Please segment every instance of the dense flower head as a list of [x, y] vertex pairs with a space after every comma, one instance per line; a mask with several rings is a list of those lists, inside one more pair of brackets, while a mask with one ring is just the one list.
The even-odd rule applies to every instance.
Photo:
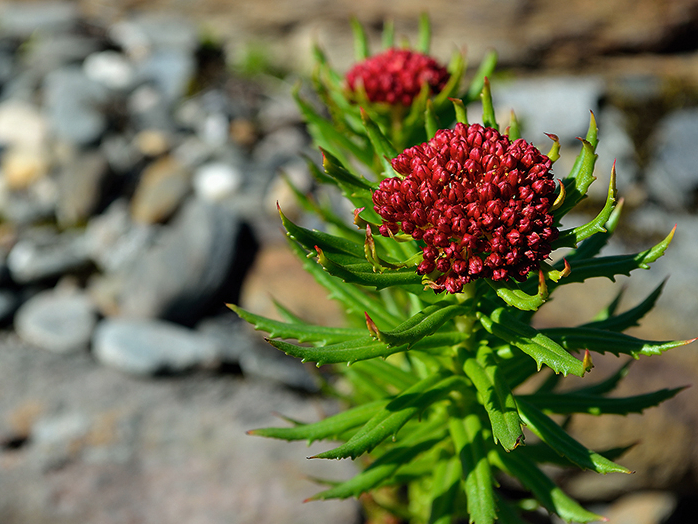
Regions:
[[384, 219], [379, 232], [385, 236], [403, 232], [423, 242], [423, 260], [417, 268], [419, 274], [441, 273], [430, 285], [437, 291], [460, 292], [464, 284], [479, 278], [488, 278], [497, 281], [513, 278], [519, 281], [525, 280], [530, 271], [536, 270], [551, 251], [551, 244], [558, 236], [550, 210], [556, 185], [551, 172], [551, 160], [523, 139], [511, 141], [495, 129], [476, 124], [470, 125], [457, 124], [454, 130], [439, 130], [431, 141], [407, 149], [392, 160], [392, 166], [401, 176], [384, 179], [373, 195], [374, 210]]
[[424, 83], [428, 83], [432, 93], [442, 91], [450, 76], [447, 70], [429, 56], [408, 50], [391, 48], [381, 54], [375, 55], [355, 65], [346, 75], [347, 83], [352, 91], [356, 91], [358, 81], [362, 83], [368, 99], [372, 102], [384, 102], [409, 106], [420, 91]]

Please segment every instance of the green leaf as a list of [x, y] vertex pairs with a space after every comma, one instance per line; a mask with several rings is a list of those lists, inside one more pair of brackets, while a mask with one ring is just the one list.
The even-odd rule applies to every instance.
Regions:
[[428, 140], [432, 139], [435, 135], [440, 126], [434, 110], [434, 105], [431, 100], [427, 100], [426, 105], [424, 120], [425, 120], [425, 127], [427, 138]]
[[250, 435], [281, 439], [289, 441], [300, 440], [307, 440], [309, 444], [317, 440], [337, 438], [348, 430], [361, 426], [388, 404], [389, 400], [383, 399], [360, 405], [314, 423], [297, 425], [296, 427], [274, 427], [251, 430], [246, 433]]
[[350, 368], [354, 371], [358, 371], [363, 372], [372, 378], [372, 380], [389, 384], [400, 390], [408, 389], [418, 381], [418, 377], [413, 373], [408, 372], [385, 360], [379, 359], [370, 360], [357, 362]]
[[[356, 176], [343, 166], [343, 162], [327, 150], [321, 147], [320, 149], [323, 155], [323, 167], [328, 175], [335, 179], [340, 186], [344, 186], [363, 196], [368, 193], [370, 201], [370, 191], [376, 189], [378, 185], [369, 181], [362, 176]], [[371, 161], [373, 154], [371, 151]]]
[[621, 332], [630, 327], [639, 325], [639, 320], [653, 308], [667, 281], [665, 279], [659, 286], [652, 291], [648, 297], [635, 307], [621, 314], [612, 316], [585, 324], [580, 327], [583, 327]]
[[535, 360], [539, 368], [544, 363], [557, 373], [562, 372], [565, 376], [569, 373], [580, 377], [584, 375], [583, 363], [571, 355], [562, 347], [541, 332], [528, 325], [523, 323], [510, 314], [506, 312], [504, 308], [498, 308], [489, 316], [479, 313], [478, 317], [482, 325], [488, 332], [509, 343], [516, 346]]
[[449, 420], [449, 429], [457, 454], [460, 459], [463, 475], [470, 523], [481, 524], [492, 524], [496, 518], [495, 505], [493, 486], [494, 481], [485, 450], [482, 424], [477, 414], [469, 413], [461, 418], [453, 413]]
[[511, 141], [514, 141], [521, 138], [521, 132], [519, 123], [514, 111], [511, 111], [510, 124], [506, 133]]
[[362, 109], [361, 112], [362, 121], [366, 132], [374, 148], [376, 153], [380, 158], [385, 157], [392, 159], [398, 156], [398, 152], [390, 141], [381, 130], [379, 126], [371, 119], [367, 112]]
[[450, 98], [453, 105], [456, 117], [456, 122], [461, 123], [465, 125], [468, 125], [467, 111], [465, 106], [462, 100], [457, 98]]
[[466, 105], [478, 99], [483, 89], [486, 76], [487, 77], [491, 77], [495, 69], [498, 57], [496, 51], [490, 51], [484, 57], [473, 79], [472, 79], [466, 95], [463, 100], [464, 104]]
[[594, 415], [611, 414], [626, 415], [630, 413], [640, 413], [646, 409], [656, 406], [662, 402], [671, 398], [684, 389], [685, 388], [663, 389], [650, 393], [626, 397], [615, 397], [611, 398], [602, 396], [574, 393], [549, 393], [517, 396], [518, 400], [524, 400], [546, 412], [561, 414], [586, 413]]
[[485, 345], [481, 345], [478, 349], [476, 358], [467, 358], [464, 364], [464, 370], [466, 374], [476, 387], [489, 418], [495, 443], [499, 442], [506, 450], [515, 449], [524, 439], [521, 427], [521, 421], [518, 414], [516, 402], [512, 393], [504, 379], [495, 359], [491, 349]]
[[[560, 455], [548, 445], [544, 442], [540, 442], [535, 444], [526, 446], [516, 451], [521, 453], [538, 464], [551, 464], [566, 468], [573, 468], [577, 466], [568, 459]], [[614, 460], [621, 457], [625, 453], [636, 445], [634, 444], [628, 446], [613, 448], [607, 450], [596, 452], [600, 455], [610, 460]]]
[[356, 62], [361, 62], [369, 57], [369, 49], [367, 37], [363, 27], [357, 18], [351, 18], [351, 25], [354, 38], [355, 58]]
[[317, 282], [328, 290], [329, 298], [338, 300], [348, 312], [360, 316], [362, 320], [366, 311], [377, 324], [394, 325], [401, 320], [388, 312], [380, 302], [369, 294], [355, 286], [348, 285], [324, 271], [321, 265], [314, 260], [307, 258], [307, 254], [297, 242], [289, 239], [289, 244], [291, 248], [301, 261], [305, 270], [314, 277]]
[[430, 494], [431, 504], [429, 519], [428, 524], [451, 524], [453, 521], [453, 516], [456, 510], [456, 500], [460, 490], [461, 478], [461, 467], [458, 458], [453, 456], [449, 458], [443, 458], [437, 462], [432, 468], [433, 472], [433, 480]]
[[312, 135], [316, 144], [326, 150], [330, 151], [342, 161], [342, 163], [346, 163], [346, 159], [338, 148], [344, 148], [365, 164], [370, 165], [372, 160], [373, 154], [372, 150], [366, 149], [354, 142], [335, 127], [332, 122], [320, 116], [310, 104], [301, 98], [297, 89], [293, 94], [301, 113], [309, 126], [309, 130]]
[[558, 221], [581, 201], [586, 195], [588, 188], [595, 179], [593, 175], [594, 168], [597, 156], [595, 153], [596, 146], [598, 142], [597, 137], [598, 131], [594, 114], [591, 113], [590, 125], [585, 139], [580, 139], [582, 142], [582, 149], [576, 159], [570, 174], [562, 181], [565, 186], [566, 192], [566, 198], [562, 205], [553, 213]]
[[379, 338], [390, 346], [406, 344], [410, 347], [420, 340], [433, 334], [447, 322], [457, 316], [467, 314], [472, 308], [471, 304], [456, 305], [440, 303], [436, 303], [427, 307], [423, 310], [414, 315], [391, 331], [384, 331], [379, 334]]
[[336, 459], [349, 457], [354, 458], [373, 449], [384, 440], [390, 436], [395, 436], [401, 427], [409, 420], [432, 404], [442, 399], [455, 389], [462, 388], [464, 384], [463, 377], [451, 375], [443, 371], [425, 378], [393, 399], [386, 407], [367, 422], [350, 440], [336, 448], [319, 454], [311, 458], [332, 458]]
[[650, 341], [637, 338], [621, 333], [585, 327], [576, 328], [551, 328], [540, 330], [545, 334], [568, 350], [572, 351], [586, 349], [600, 353], [610, 352], [616, 355], [627, 354], [637, 358], [642, 355], [657, 355], [667, 350], [689, 344], [695, 340], [665, 341]]
[[621, 198], [616, 205], [607, 222], [604, 226], [606, 233], [598, 233], [585, 240], [571, 253], [566, 257], [568, 261], [577, 260], [590, 259], [596, 256], [607, 243], [609, 239], [614, 232], [618, 224], [623, 208], [623, 199]]
[[[348, 362], [348, 363], [380, 357], [386, 357], [395, 353], [404, 352], [410, 349], [406, 344], [398, 346], [389, 346], [384, 342], [374, 339], [370, 336], [366, 336], [320, 347], [311, 347], [301, 346], [279, 340], [266, 339], [270, 344], [285, 353], [300, 359], [304, 362], [315, 362], [319, 365]], [[416, 350], [427, 350], [449, 346], [462, 341], [469, 336], [458, 332], [449, 332], [436, 334], [414, 344], [411, 349]]]
[[498, 130], [499, 128], [496, 120], [489, 80], [485, 76], [482, 91], [480, 95], [483, 109], [483, 125], [486, 127], [490, 127]]
[[571, 393], [582, 395], [601, 395], [609, 392], [615, 389], [623, 378], [627, 376], [629, 368], [633, 362], [632, 360], [628, 360], [612, 375], [601, 381], [596, 383], [572, 390]]
[[446, 107], [448, 107], [447, 103], [449, 99], [458, 96], [461, 82], [465, 68], [465, 61], [462, 53], [455, 51], [450, 62], [448, 69], [450, 76], [445, 86], [434, 98], [434, 106], [438, 114]]
[[409, 435], [402, 441], [377, 459], [365, 469], [349, 480], [341, 483], [329, 489], [310, 497], [307, 501], [313, 500], [344, 499], [350, 497], [356, 497], [380, 485], [385, 481], [390, 479], [404, 465], [412, 461], [421, 454], [442, 442], [446, 432], [442, 428], [444, 422], [439, 420], [437, 424], [423, 424], [419, 431]]
[[634, 269], [649, 269], [649, 265], [663, 255], [673, 237], [676, 228], [674, 228], [666, 238], [650, 249], [633, 255], [621, 255], [601, 257], [580, 260], [570, 257], [568, 260], [572, 269], [570, 274], [563, 280], [564, 284], [582, 282], [588, 278], [605, 277], [615, 282], [615, 275], [629, 275]]
[[589, 450], [573, 438], [551, 419], [537, 408], [520, 397], [517, 397], [519, 408], [519, 412], [523, 421], [530, 430], [544, 442], [561, 455], [566, 457], [582, 469], [589, 469], [602, 474], [615, 472], [631, 474], [631, 470], [616, 464], [595, 452]]
[[354, 259], [326, 253], [321, 250], [315, 249], [318, 253], [318, 261], [328, 273], [341, 279], [345, 282], [381, 289], [393, 286], [417, 286], [417, 290], [421, 289], [422, 276], [418, 275], [413, 267], [406, 267], [395, 269], [387, 269], [382, 272], [376, 272], [373, 265], [364, 260]]
[[383, 21], [382, 42], [382, 49], [386, 50], [394, 46], [394, 40], [395, 32], [394, 21], [391, 19], [387, 19]]
[[505, 499], [497, 492], [495, 491], [497, 511], [497, 524], [529, 524], [529, 522], [522, 519], [517, 510], [512, 504]]
[[553, 244], [553, 250], [562, 247], [576, 247], [578, 243], [588, 238], [597, 233], [606, 233], [604, 226], [608, 221], [615, 207], [617, 194], [615, 164], [612, 169], [607, 198], [604, 206], [597, 216], [588, 223], [570, 230], [562, 231], [559, 237]]
[[424, 13], [419, 17], [419, 24], [417, 49], [420, 53], [425, 54], [429, 54], [430, 50], [431, 34], [431, 27], [430, 20], [428, 14]]
[[494, 281], [487, 279], [486, 281], [495, 291], [497, 295], [509, 305], [523, 311], [535, 311], [547, 300], [547, 293], [540, 290], [536, 295], [530, 295], [518, 288], [517, 284], [504, 281]]
[[506, 471], [521, 482], [526, 488], [530, 490], [547, 510], [560, 516], [563, 520], [583, 523], [587, 523], [603, 519], [603, 517], [585, 509], [567, 495], [544, 473], [540, 470], [536, 464], [522, 453], [517, 451], [508, 454], [500, 448], [495, 448], [496, 459], [490, 453], [490, 460], [498, 460]]
[[326, 253], [333, 253], [343, 255], [348, 255], [363, 263], [365, 259], [364, 245], [348, 240], [345, 238], [329, 234], [321, 231], [308, 229], [297, 225], [289, 219], [279, 208], [279, 213], [281, 218], [282, 224], [286, 230], [289, 237], [296, 241], [309, 251], [319, 248]]
[[228, 303], [228, 307], [234, 311], [242, 319], [254, 325], [255, 329], [267, 332], [271, 338], [277, 338], [294, 339], [300, 342], [310, 342], [322, 345], [330, 344], [364, 336], [366, 331], [360, 329], [319, 326], [307, 324], [293, 323], [288, 323], [270, 319], [263, 316], [252, 313], [238, 306]]

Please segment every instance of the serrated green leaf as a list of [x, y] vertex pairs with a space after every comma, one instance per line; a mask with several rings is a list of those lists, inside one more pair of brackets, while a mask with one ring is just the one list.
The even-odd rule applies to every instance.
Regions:
[[535, 311], [547, 300], [547, 293], [538, 293], [534, 295], [530, 295], [524, 291], [518, 288], [517, 284], [504, 281], [494, 281], [487, 279], [487, 283], [494, 289], [497, 295], [509, 305], [524, 311]]
[[595, 395], [572, 393], [538, 393], [531, 395], [519, 395], [516, 399], [522, 399], [534, 405], [539, 409], [546, 412], [561, 414], [586, 413], [594, 415], [609, 414], [625, 415], [631, 413], [640, 413], [646, 409], [656, 406], [662, 402], [671, 398], [685, 388], [675, 388], [673, 389], [663, 389], [650, 393], [626, 397], [606, 397]]
[[517, 510], [512, 504], [505, 499], [497, 492], [495, 492], [497, 511], [497, 524], [529, 524], [529, 522], [522, 519]]
[[355, 497], [376, 487], [392, 477], [400, 468], [443, 441], [446, 432], [442, 429], [443, 422], [439, 420], [435, 423], [426, 423], [418, 431], [408, 436], [397, 445], [378, 458], [365, 469], [349, 480], [312, 496], [307, 500], [344, 499], [350, 497]]
[[434, 96], [434, 105], [436, 112], [440, 115], [443, 109], [448, 107], [448, 99], [459, 96], [460, 86], [465, 68], [465, 60], [461, 52], [455, 51], [450, 62], [448, 69], [450, 76], [444, 88]]
[[357, 18], [352, 17], [351, 21], [351, 25], [354, 39], [355, 59], [358, 63], [369, 57], [369, 49], [367, 37], [363, 27]]
[[586, 138], [582, 140], [582, 149], [576, 159], [570, 174], [562, 181], [565, 186], [566, 194], [565, 202], [553, 213], [558, 221], [581, 201], [586, 195], [588, 188], [594, 180], [593, 172], [597, 156], [595, 152], [598, 141], [597, 136], [598, 131], [594, 114], [591, 113], [590, 123]]
[[[568, 258], [571, 268], [571, 273], [561, 281], [566, 284], [582, 282], [590, 278], [605, 277], [613, 281], [617, 275], [629, 275], [631, 271], [638, 269], [649, 269], [649, 265], [663, 255], [672, 239], [675, 231], [675, 227], [666, 238], [648, 250], [632, 255], [619, 255], [584, 259]], [[594, 236], [588, 240], [593, 240]], [[551, 287], [556, 284], [551, 283]]]
[[373, 449], [384, 440], [390, 436], [395, 436], [399, 430], [405, 423], [432, 404], [442, 399], [455, 389], [462, 388], [465, 380], [460, 376], [454, 376], [444, 371], [425, 378], [393, 399], [387, 406], [364, 425], [349, 441], [334, 449], [319, 454], [312, 458], [332, 458], [336, 459], [349, 457], [354, 458]]
[[370, 376], [373, 380], [383, 382], [391, 385], [401, 390], [407, 389], [413, 385], [418, 381], [418, 377], [414, 374], [404, 370], [385, 360], [379, 359], [373, 359], [368, 361], [360, 361], [352, 365], [351, 369], [355, 371], [359, 370]]
[[616, 464], [595, 452], [589, 450], [573, 438], [551, 419], [536, 407], [519, 396], [517, 400], [521, 417], [528, 429], [561, 455], [566, 457], [581, 468], [604, 474], [614, 472], [631, 474], [631, 470]]
[[451, 101], [454, 107], [454, 111], [456, 116], [456, 122], [461, 124], [468, 125], [467, 111], [465, 106], [462, 100], [457, 98], [450, 98]]
[[629, 368], [633, 361], [628, 359], [617, 371], [607, 378], [599, 382], [572, 390], [571, 393], [582, 395], [601, 395], [613, 391], [624, 377], [627, 376]]
[[599, 520], [603, 520], [603, 517], [585, 509], [567, 495], [546, 475], [540, 469], [536, 464], [522, 453], [518, 452], [506, 453], [501, 447], [494, 450], [496, 458], [490, 456], [490, 460], [498, 460], [504, 469], [510, 474], [522, 482], [525, 487], [530, 490], [545, 508], [549, 511], [556, 514], [566, 521], [584, 523], [588, 523]]
[[490, 127], [498, 130], [499, 128], [497, 123], [493, 104], [491, 91], [489, 81], [487, 77], [484, 77], [483, 88], [480, 96], [482, 104], [483, 114], [483, 125], [486, 127]]
[[607, 222], [604, 226], [606, 233], [598, 233], [585, 240], [573, 251], [566, 257], [567, 261], [590, 259], [596, 256], [607, 243], [609, 239], [614, 232], [618, 224], [623, 208], [623, 200], [621, 197], [616, 205]]
[[320, 249], [318, 253], [318, 262], [328, 273], [341, 279], [346, 282], [381, 289], [394, 286], [416, 286], [420, 291], [422, 278], [416, 271], [414, 267], [405, 267], [394, 269], [386, 269], [382, 272], [376, 272], [373, 265], [363, 260], [348, 257], [337, 254], [326, 253]]
[[440, 125], [436, 116], [433, 103], [431, 100], [427, 100], [424, 118], [425, 122], [425, 127], [427, 138], [428, 140], [432, 139], [435, 135], [440, 126]]
[[[410, 349], [406, 344], [398, 346], [389, 346], [384, 342], [374, 339], [370, 336], [366, 336], [320, 347], [309, 347], [292, 344], [284, 341], [268, 339], [267, 341], [273, 346], [287, 354], [301, 359], [305, 362], [316, 362], [318, 366], [326, 364], [343, 363], [348, 363], [380, 357], [386, 357], [395, 353], [404, 352]], [[446, 333], [439, 333], [426, 338], [414, 344], [411, 349], [425, 351], [458, 343], [463, 341], [468, 336], [458, 332], [450, 332]]]
[[495, 443], [499, 442], [507, 450], [515, 449], [523, 439], [521, 424], [515, 399], [507, 384], [504, 380], [500, 370], [489, 347], [482, 345], [478, 349], [476, 358], [466, 358], [463, 369], [468, 377], [474, 384], [480, 396], [481, 401], [487, 412], [492, 429], [492, 433]]
[[621, 314], [612, 316], [584, 324], [580, 327], [599, 329], [619, 332], [631, 327], [639, 325], [639, 320], [653, 308], [664, 287], [666, 280], [664, 280], [659, 286], [652, 291], [648, 297], [635, 307]]
[[[540, 442], [532, 445], [528, 445], [517, 450], [517, 453], [521, 453], [538, 464], [551, 464], [566, 468], [573, 468], [577, 466], [568, 459], [560, 455], [544, 442]], [[613, 448], [606, 450], [596, 452], [609, 460], [614, 460], [619, 458], [636, 445], [634, 444], [628, 446]]]
[[410, 347], [420, 340], [433, 334], [447, 322], [457, 316], [467, 314], [472, 308], [472, 304], [455, 305], [451, 304], [438, 303], [426, 307], [423, 311], [418, 312], [393, 330], [380, 332], [379, 338], [390, 346], [406, 344]]
[[578, 243], [598, 233], [606, 233], [604, 226], [610, 218], [616, 204], [616, 194], [617, 196], [615, 164], [612, 169], [607, 198], [604, 206], [597, 216], [592, 220], [585, 224], [569, 230], [562, 231], [556, 241], [554, 241], [552, 246], [553, 250], [562, 247], [576, 247]]
[[229, 308], [233, 310], [242, 319], [254, 325], [255, 329], [267, 332], [271, 338], [277, 338], [294, 339], [300, 342], [309, 342], [318, 344], [322, 346], [365, 336], [365, 331], [360, 329], [319, 326], [302, 323], [292, 323], [277, 321], [248, 311], [236, 305], [228, 304]]
[[557, 373], [562, 372], [565, 376], [569, 373], [580, 377], [584, 375], [583, 363], [568, 353], [565, 349], [545, 335], [532, 327], [521, 322], [512, 315], [506, 312], [504, 308], [497, 308], [489, 317], [481, 313], [478, 316], [480, 322], [487, 331], [508, 343], [514, 345], [533, 358], [539, 367], [544, 363]]
[[386, 50], [394, 46], [394, 38], [395, 34], [394, 21], [391, 19], [386, 19], [383, 23], [383, 27], [381, 39], [382, 43], [382, 49]]
[[490, 51], [485, 56], [479, 66], [477, 71], [470, 84], [466, 95], [463, 99], [464, 104], [466, 105], [478, 99], [484, 87], [484, 79], [491, 76], [495, 69], [498, 57], [496, 51]]
[[495, 504], [493, 486], [494, 481], [485, 450], [482, 422], [476, 413], [469, 413], [461, 417], [454, 413], [449, 420], [449, 431], [455, 447], [456, 452], [461, 462], [461, 468], [463, 475], [470, 523], [481, 524], [492, 524], [496, 518]]
[[387, 157], [388, 159], [392, 159], [398, 156], [398, 152], [390, 141], [385, 135], [377, 124], [372, 120], [367, 112], [362, 109], [361, 114], [362, 121], [367, 135], [372, 143], [376, 153], [380, 158]]
[[461, 468], [460, 463], [457, 457], [451, 456], [450, 458], [442, 457], [435, 464], [431, 466], [433, 473], [433, 479], [430, 495], [431, 503], [428, 524], [452, 524], [456, 500], [461, 484]]
[[295, 427], [274, 427], [257, 429], [248, 431], [250, 435], [287, 440], [287, 441], [306, 440], [310, 443], [318, 440], [339, 438], [345, 431], [361, 426], [388, 404], [389, 400], [383, 399], [360, 405], [324, 419], [318, 422], [299, 425]]
[[551, 328], [540, 330], [545, 334], [565, 348], [571, 351], [587, 349], [600, 353], [610, 352], [616, 355], [625, 354], [638, 358], [642, 355], [648, 356], [660, 354], [666, 350], [689, 344], [696, 339], [676, 341], [652, 341], [636, 338], [626, 334], [592, 328], [580, 327], [578, 328]]
[[[377, 188], [377, 184], [370, 182], [362, 176], [358, 176], [349, 171], [345, 166], [346, 162], [342, 161], [326, 149], [321, 147], [320, 149], [323, 155], [323, 167], [326, 173], [337, 181], [341, 185], [347, 186], [352, 189], [354, 193], [363, 194], [370, 194], [371, 191]], [[371, 151], [371, 161], [373, 154]]]
[[339, 301], [348, 313], [355, 314], [363, 320], [364, 312], [367, 312], [378, 325], [394, 325], [401, 320], [388, 312], [380, 302], [369, 294], [355, 286], [349, 285], [330, 275], [314, 260], [307, 258], [307, 254], [297, 242], [289, 239], [289, 244], [292, 250], [300, 259], [305, 270], [314, 277], [317, 282], [328, 290], [330, 298]]

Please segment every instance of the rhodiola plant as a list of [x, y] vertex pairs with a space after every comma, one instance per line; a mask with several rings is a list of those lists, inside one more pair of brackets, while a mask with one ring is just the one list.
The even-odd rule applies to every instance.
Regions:
[[[392, 25], [386, 24], [382, 52], [370, 57], [363, 28], [354, 22], [357, 63], [344, 78], [334, 71], [318, 48], [313, 83], [326, 112], [295, 93], [313, 139], [323, 153], [322, 168], [307, 160], [318, 187], [332, 187], [353, 205], [354, 216], [344, 216], [323, 199], [296, 191], [301, 204], [325, 223], [323, 230], [306, 229], [279, 212], [292, 248], [308, 271], [346, 311], [346, 326], [313, 326], [279, 304], [280, 322], [231, 306], [244, 319], [268, 334], [269, 343], [290, 355], [319, 365], [340, 364], [335, 371], [350, 388], [332, 390], [346, 402], [347, 410], [319, 421], [249, 431], [254, 435], [291, 440], [330, 440], [342, 443], [310, 458], [321, 459], [363, 458], [361, 472], [346, 481], [331, 483], [311, 499], [348, 498], [406, 485], [377, 500], [407, 522], [441, 524], [468, 520], [479, 524], [524, 522], [531, 500], [567, 521], [586, 522], [602, 519], [566, 495], [541, 468], [546, 464], [587, 469], [603, 474], [631, 473], [616, 461], [624, 449], [592, 451], [569, 435], [557, 421], [581, 412], [602, 415], [638, 413], [674, 396], [681, 388], [668, 389], [627, 397], [609, 397], [627, 371], [627, 364], [605, 380], [593, 380], [591, 354], [608, 352], [637, 358], [654, 355], [691, 341], [650, 341], [623, 334], [653, 308], [661, 287], [630, 310], [618, 312], [618, 301], [600, 305], [595, 320], [578, 326], [538, 329], [531, 326], [535, 314], [559, 286], [646, 269], [664, 253], [675, 231], [655, 246], [635, 254], [608, 256], [599, 255], [620, 220], [622, 206], [612, 171], [605, 204], [588, 224], [565, 229], [561, 219], [583, 199], [594, 178], [598, 129], [593, 115], [572, 170], [564, 176], [554, 170], [560, 147], [556, 136], [546, 154], [520, 138], [515, 116], [503, 131], [496, 121], [488, 80], [496, 62], [494, 54], [489, 55], [463, 89], [465, 62], [458, 52], [446, 68], [429, 56], [429, 21], [422, 19], [418, 48], [394, 47]], [[511, 477], [532, 496], [526, 505], [507, 498], [504, 478]], [[466, 105], [479, 98], [483, 106], [482, 123], [468, 124]], [[583, 376], [589, 383], [559, 392], [562, 376]], [[550, 375], [522, 393], [520, 386], [547, 367]], [[564, 257], [551, 256], [562, 247], [571, 248]], [[531, 436], [526, 444], [524, 427]]]

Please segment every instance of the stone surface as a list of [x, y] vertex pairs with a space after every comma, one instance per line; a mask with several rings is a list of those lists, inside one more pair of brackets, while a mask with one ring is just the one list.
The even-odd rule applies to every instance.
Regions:
[[108, 165], [107, 160], [99, 150], [87, 152], [72, 159], [62, 167], [58, 176], [58, 184], [59, 196], [56, 208], [56, 218], [61, 227], [69, 227], [84, 223], [96, 210], [101, 201], [107, 175]]
[[698, 151], [695, 147], [695, 138], [698, 134], [698, 109], [683, 109], [668, 115], [660, 122], [653, 137], [655, 152], [647, 171], [646, 178], [651, 197], [669, 209], [678, 210], [688, 210], [694, 208], [698, 189]]
[[28, 342], [47, 350], [59, 353], [70, 353], [87, 349], [97, 320], [96, 312], [94, 307], [87, 296], [82, 293], [50, 290], [35, 295], [22, 305], [16, 314], [14, 326], [19, 336]]
[[122, 314], [133, 317], [161, 317], [183, 322], [195, 322], [205, 309], [211, 306], [212, 301], [222, 305], [225, 300], [233, 300], [231, 288], [238, 286], [243, 275], [232, 273], [241, 226], [235, 214], [221, 207], [191, 199], [185, 205], [162, 236], [158, 244], [147, 251], [126, 272], [120, 303]]
[[78, 522], [113, 524], [178, 524], [185, 521], [206, 524], [304, 524], [314, 522], [358, 524], [358, 507], [354, 500], [302, 504], [303, 500], [319, 490], [307, 477], [347, 479], [355, 468], [351, 461], [308, 461], [305, 456], [330, 448], [326, 443], [307, 448], [304, 442], [290, 443], [247, 436], [244, 432], [252, 428], [285, 424], [271, 415], [274, 410], [294, 418], [309, 421], [318, 420], [320, 412], [330, 413], [337, 408], [327, 401], [301, 395], [266, 382], [243, 380], [234, 376], [213, 376], [205, 374], [145, 381], [95, 364], [88, 354], [57, 356], [28, 346], [4, 331], [0, 336], [0, 440], [4, 443], [14, 438], [30, 437], [22, 447], [0, 449], [0, 520], [5, 524], [66, 524]]
[[104, 86], [86, 77], [82, 69], [76, 66], [71, 66], [53, 71], [46, 76], [44, 82], [44, 102], [51, 126], [55, 134], [66, 141], [80, 145], [89, 144], [97, 141], [105, 130], [107, 125], [106, 117], [100, 110], [100, 105], [105, 104], [107, 100], [108, 94]]
[[675, 509], [677, 504], [676, 496], [670, 493], [664, 492], [638, 492], [623, 497], [614, 503], [606, 514], [609, 524], [661, 524], [665, 522]]
[[214, 162], [205, 164], [199, 167], [194, 175], [193, 182], [194, 193], [203, 200], [215, 202], [223, 200], [234, 195], [243, 183], [243, 173], [235, 166], [220, 162]]
[[59, 234], [49, 228], [38, 228], [25, 236], [14, 245], [8, 256], [7, 263], [11, 275], [14, 281], [20, 283], [28, 283], [57, 276], [82, 269], [89, 264], [89, 257], [84, 236], [78, 232], [70, 231]]
[[113, 318], [101, 321], [94, 333], [93, 344], [93, 353], [99, 362], [111, 367], [136, 375], [151, 375], [164, 372], [181, 372], [197, 367], [212, 366], [218, 359], [217, 345], [210, 340], [193, 331], [172, 323], [154, 320], [126, 319]]
[[90, 55], [86, 57], [83, 63], [83, 69], [86, 76], [92, 80], [99, 82], [110, 88], [119, 90], [129, 88], [133, 83], [135, 79], [135, 72], [133, 67], [129, 60], [121, 53], [114, 51], [102, 51]]
[[166, 220], [173, 214], [191, 188], [191, 174], [189, 170], [172, 157], [163, 157], [148, 166], [143, 172], [131, 204], [131, 214], [135, 222], [146, 224], [150, 224]]

